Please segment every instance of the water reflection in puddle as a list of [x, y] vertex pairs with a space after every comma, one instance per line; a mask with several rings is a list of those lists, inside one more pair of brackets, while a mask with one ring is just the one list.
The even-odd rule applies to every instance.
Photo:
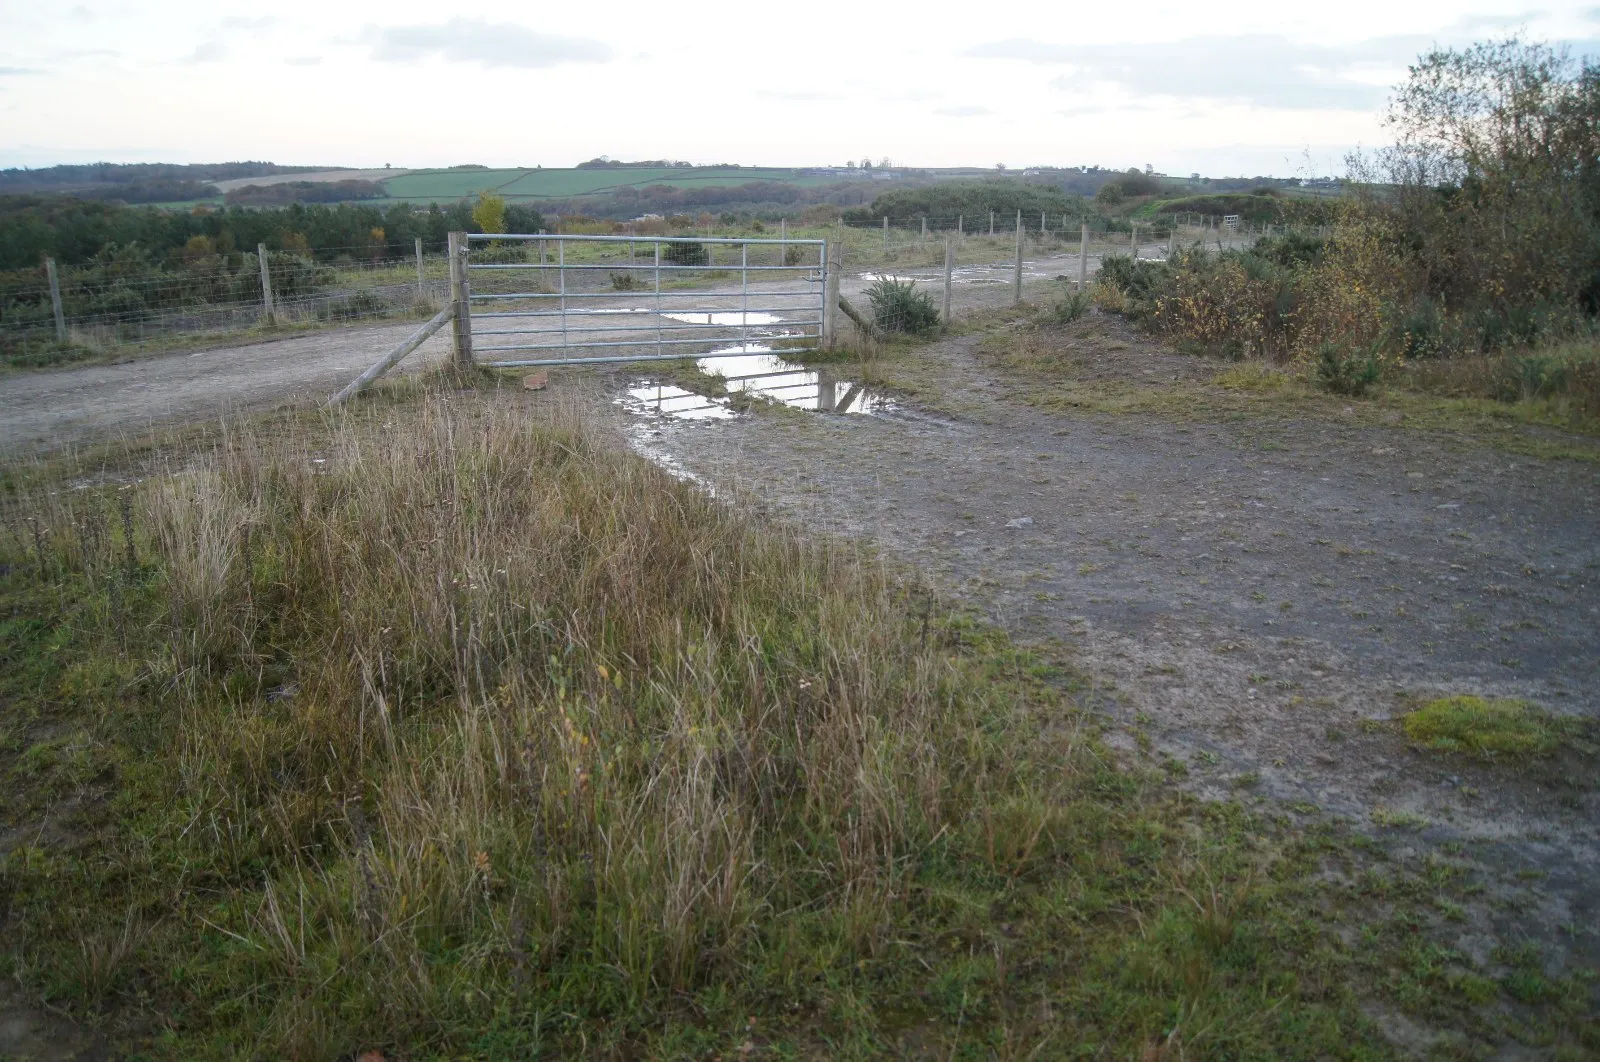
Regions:
[[661, 315], [666, 318], [685, 323], [736, 327], [748, 325], [767, 325], [779, 323], [781, 319], [777, 314], [757, 311], [729, 311], [725, 312], [668, 312]]
[[777, 402], [799, 409], [841, 413], [876, 414], [892, 408], [888, 400], [847, 379], [842, 379], [832, 367], [810, 369], [787, 361], [761, 344], [752, 343], [720, 349], [696, 361], [700, 372], [723, 376], [730, 397], [705, 397], [664, 382], [640, 381], [618, 401], [630, 412], [688, 420], [724, 419], [735, 416], [732, 395], [746, 396]]

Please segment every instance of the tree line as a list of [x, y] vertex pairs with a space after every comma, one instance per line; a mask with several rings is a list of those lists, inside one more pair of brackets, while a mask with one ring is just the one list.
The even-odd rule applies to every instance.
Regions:
[[[443, 251], [449, 231], [477, 231], [470, 202], [443, 205], [293, 204], [278, 208], [203, 208], [182, 212], [57, 196], [0, 196], [0, 271], [36, 270], [47, 256], [64, 266], [85, 265], [106, 254], [126, 259], [130, 252], [151, 264], [180, 265], [198, 246], [220, 254], [251, 250], [264, 243], [270, 250], [292, 251], [325, 262], [395, 257], [412, 253], [415, 238], [421, 238], [427, 251]], [[538, 231], [546, 226], [540, 211], [518, 204], [507, 207], [506, 223], [515, 231]]]

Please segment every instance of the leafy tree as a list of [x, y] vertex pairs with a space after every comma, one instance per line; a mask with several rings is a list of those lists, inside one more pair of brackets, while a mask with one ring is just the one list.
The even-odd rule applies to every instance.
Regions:
[[506, 231], [506, 214], [507, 206], [504, 198], [492, 192], [486, 191], [480, 193], [471, 213], [474, 222], [482, 233], [502, 233]]
[[1387, 118], [1398, 140], [1367, 176], [1394, 185], [1395, 193], [1387, 206], [1394, 211], [1419, 286], [1459, 310], [1475, 305], [1502, 315], [1519, 308], [1582, 303], [1591, 314], [1600, 308], [1600, 68], [1589, 60], [1575, 61], [1565, 50], [1512, 38], [1459, 50], [1439, 48], [1421, 57], [1396, 95]]

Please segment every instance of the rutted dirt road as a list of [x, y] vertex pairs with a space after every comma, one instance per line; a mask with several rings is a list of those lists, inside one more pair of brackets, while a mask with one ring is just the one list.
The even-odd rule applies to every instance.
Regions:
[[[952, 596], [977, 605], [1021, 639], [1054, 648], [1093, 680], [1130, 756], [1148, 738], [1151, 763], [1164, 762], [1197, 791], [1348, 818], [1417, 854], [1463, 844], [1486, 874], [1485, 906], [1468, 925], [1501, 925], [1503, 941], [1537, 937], [1559, 952], [1599, 959], [1600, 804], [1592, 780], [1443, 760], [1414, 752], [1393, 723], [1414, 696], [1465, 693], [1527, 697], [1556, 712], [1600, 716], [1600, 470], [1593, 463], [1538, 461], [1400, 428], [1366, 428], [1334, 418], [1220, 420], [1046, 412], [1025, 403], [1027, 384], [986, 361], [976, 336], [947, 338], [920, 353], [940, 381], [938, 413], [909, 403], [879, 416], [770, 414], [708, 422], [655, 421], [634, 430], [642, 445], [705, 481], [812, 526], [874, 541]], [[1215, 373], [1216, 365], [1163, 351], [1116, 321], [1094, 317], [1065, 331], [1064, 354], [1081, 372], [1170, 381]], [[1462, 948], [1483, 960], [1492, 938], [1463, 931]]]

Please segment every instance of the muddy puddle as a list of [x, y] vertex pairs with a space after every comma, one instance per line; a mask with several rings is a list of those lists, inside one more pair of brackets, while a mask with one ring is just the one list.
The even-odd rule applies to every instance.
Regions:
[[804, 410], [871, 415], [891, 409], [888, 399], [845, 377], [833, 368], [811, 369], [786, 360], [763, 344], [747, 343], [712, 351], [696, 361], [700, 372], [723, 377], [728, 394], [723, 396], [704, 396], [663, 381], [641, 380], [634, 382], [618, 401], [628, 412], [680, 420], [718, 420], [739, 416], [736, 399], [754, 398]]

